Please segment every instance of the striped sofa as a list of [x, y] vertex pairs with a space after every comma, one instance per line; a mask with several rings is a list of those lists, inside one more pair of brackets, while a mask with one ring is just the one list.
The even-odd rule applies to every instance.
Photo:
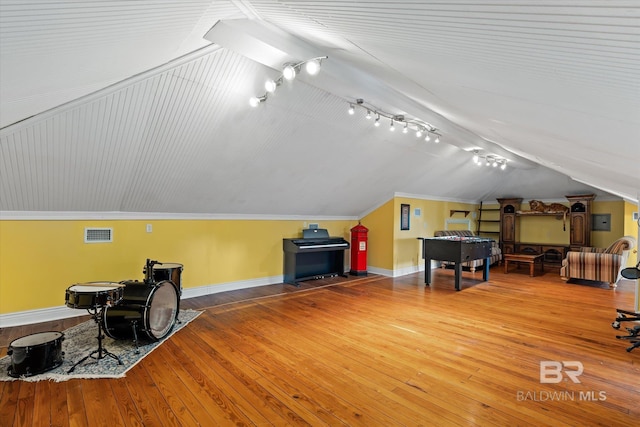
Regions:
[[579, 251], [570, 251], [562, 262], [562, 266], [560, 270], [560, 275], [563, 280], [567, 280], [571, 278], [604, 282], [608, 282], [610, 287], [615, 288], [619, 279], [621, 278], [621, 270], [626, 267], [627, 260], [630, 252], [635, 246], [637, 242], [635, 238], [631, 236], [625, 236], [618, 239], [607, 248], [584, 247]]
[[[473, 237], [477, 236], [470, 230], [441, 230], [433, 232], [435, 237], [452, 236]], [[490, 258], [490, 265], [502, 262], [502, 253], [498, 243], [494, 240], [492, 243], [492, 254]], [[469, 261], [462, 263], [462, 268], [469, 268], [471, 272], [475, 272], [476, 269], [483, 267], [484, 259], [479, 259], [477, 260]], [[453, 265], [453, 262], [445, 261], [441, 261], [441, 267], [444, 268], [449, 265]]]

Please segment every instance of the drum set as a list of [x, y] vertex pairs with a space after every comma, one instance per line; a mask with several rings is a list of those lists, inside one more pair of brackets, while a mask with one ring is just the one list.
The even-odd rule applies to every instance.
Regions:
[[[67, 372], [71, 373], [79, 365], [88, 359], [98, 360], [108, 357], [115, 359], [119, 364], [123, 364], [120, 358], [106, 349], [102, 342], [106, 335], [114, 339], [132, 339], [138, 352], [140, 336], [145, 340], [158, 341], [166, 337], [172, 330], [178, 320], [180, 298], [182, 294], [181, 276], [184, 265], [176, 263], [163, 263], [153, 260], [147, 259], [143, 271], [144, 277], [143, 281], [133, 280], [118, 282], [92, 282], [75, 284], [66, 289], [65, 306], [76, 309], [86, 309], [98, 326], [98, 348], [74, 364]], [[45, 372], [61, 365], [64, 354], [61, 350], [61, 343], [64, 339], [64, 333], [51, 331], [22, 337], [12, 341], [6, 354], [11, 355], [11, 364], [8, 369], [8, 375], [15, 377], [25, 377]]]

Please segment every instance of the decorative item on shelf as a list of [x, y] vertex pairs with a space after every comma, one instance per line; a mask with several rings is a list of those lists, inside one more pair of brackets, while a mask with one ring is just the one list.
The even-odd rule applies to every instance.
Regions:
[[363, 99], [359, 98], [353, 102], [349, 102], [348, 115], [354, 115], [356, 108], [360, 108], [366, 111], [365, 119], [371, 120], [375, 115], [374, 126], [379, 127], [381, 118], [389, 119], [389, 130], [393, 132], [398, 127], [402, 127], [402, 134], [407, 134], [410, 130], [414, 132], [417, 138], [424, 137], [425, 141], [429, 142], [433, 140], [434, 143], [440, 143], [442, 136], [437, 128], [431, 124], [416, 118], [410, 119], [404, 115], [398, 114], [393, 114], [383, 111], [379, 108], [367, 103]]
[[566, 206], [559, 203], [555, 203], [545, 204], [544, 202], [537, 200], [531, 200], [529, 203], [531, 210], [529, 211], [518, 211], [517, 214], [534, 214], [532, 215], [541, 214], [551, 214], [555, 215], [559, 218], [563, 218], [563, 231], [567, 230], [566, 229], [566, 219], [569, 212], [569, 207]]
[[265, 83], [266, 94], [259, 96], [251, 97], [249, 102], [252, 107], [256, 107], [260, 104], [268, 99], [269, 94], [273, 94], [276, 90], [278, 86], [282, 84], [284, 80], [290, 81], [294, 80], [304, 65], [305, 71], [310, 75], [316, 75], [320, 71], [322, 60], [328, 58], [328, 56], [321, 56], [294, 63], [285, 63], [282, 74], [275, 79], [268, 79]]

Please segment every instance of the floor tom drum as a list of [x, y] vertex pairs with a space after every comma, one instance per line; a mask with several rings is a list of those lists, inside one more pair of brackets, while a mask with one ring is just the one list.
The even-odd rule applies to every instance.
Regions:
[[7, 351], [7, 355], [11, 357], [11, 363], [8, 369], [7, 374], [12, 377], [27, 377], [39, 374], [53, 369], [61, 365], [63, 361], [63, 354], [61, 344], [64, 339], [64, 333], [52, 331], [37, 333], [19, 338], [11, 342]]

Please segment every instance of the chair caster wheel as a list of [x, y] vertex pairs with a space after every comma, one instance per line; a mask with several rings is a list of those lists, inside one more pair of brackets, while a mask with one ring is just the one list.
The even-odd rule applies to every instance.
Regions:
[[611, 326], [615, 329], [619, 329], [620, 327], [620, 323], [616, 321], [612, 322]]

